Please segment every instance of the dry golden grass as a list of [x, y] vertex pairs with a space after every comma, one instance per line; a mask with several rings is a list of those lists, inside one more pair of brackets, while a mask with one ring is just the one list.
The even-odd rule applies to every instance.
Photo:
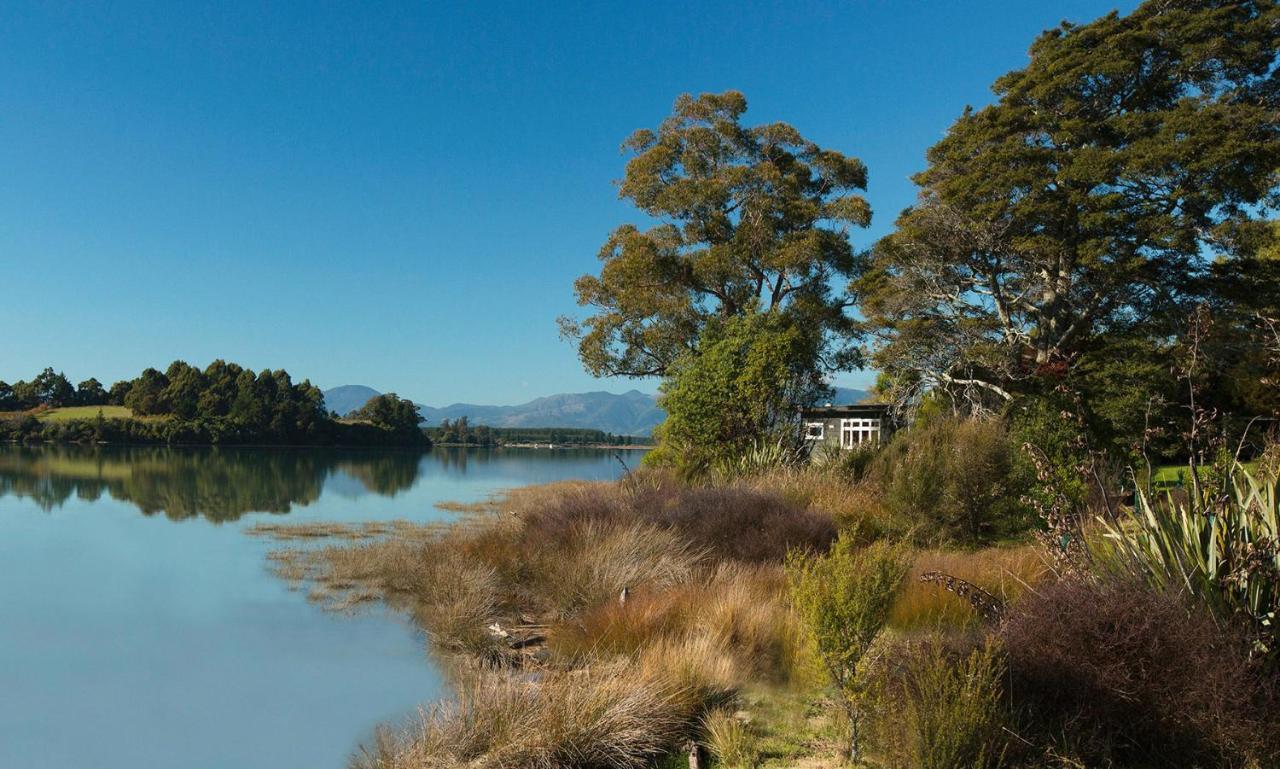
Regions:
[[260, 536], [283, 540], [334, 539], [358, 540], [385, 536], [397, 530], [396, 524], [392, 522], [370, 522], [355, 524], [319, 521], [303, 523], [256, 523], [246, 528], [245, 532], [253, 536]]
[[890, 627], [897, 630], [930, 629], [940, 627], [967, 627], [978, 623], [979, 617], [968, 602], [935, 584], [921, 582], [920, 575], [930, 571], [939, 571], [975, 584], [1006, 602], [1014, 600], [1025, 592], [1028, 585], [1033, 585], [1048, 576], [1048, 570], [1036, 548], [1029, 545], [1010, 548], [987, 548], [975, 551], [922, 551], [917, 554], [913, 568], [894, 606], [889, 622]]
[[[362, 769], [413, 769], [456, 766], [490, 767], [642, 766], [715, 723], [725, 757], [752, 755], [743, 731], [721, 716], [702, 721], [713, 708], [736, 708], [735, 696], [747, 686], [814, 691], [814, 663], [787, 601], [781, 561], [788, 549], [824, 549], [835, 533], [834, 518], [872, 539], [894, 529], [868, 487], [848, 484], [832, 471], [792, 470], [721, 486], [686, 486], [658, 473], [638, 473], [622, 483], [567, 482], [512, 490], [479, 503], [442, 506], [464, 516], [447, 526], [310, 524], [299, 528], [262, 523], [251, 532], [300, 545], [271, 555], [276, 572], [297, 585], [309, 584], [311, 599], [345, 610], [377, 598], [406, 610], [459, 669], [455, 701], [432, 707], [407, 731], [386, 732], [353, 764]], [[967, 579], [1007, 599], [1039, 576], [1039, 564], [1029, 548], [961, 553], [921, 552], [913, 575], [936, 569]], [[972, 610], [963, 601], [934, 586], [910, 582], [894, 610], [893, 625], [901, 629], [973, 622]], [[761, 760], [802, 761], [826, 716], [803, 714], [806, 738], [788, 741], [781, 729], [761, 726]], [[495, 623], [506, 629], [535, 624], [546, 636], [545, 649], [516, 651], [488, 630]]]
[[806, 466], [798, 468], [779, 468], [751, 478], [743, 482], [756, 489], [780, 494], [795, 504], [830, 515], [841, 529], [858, 529], [869, 539], [902, 532], [903, 527], [881, 503], [878, 490], [870, 483], [850, 481], [835, 468]]
[[526, 767], [530, 769], [559, 769], [566, 766], [640, 768], [673, 748], [696, 720], [704, 702], [699, 693], [670, 675], [655, 674], [648, 667], [620, 663], [579, 671], [545, 673], [537, 681], [483, 671], [474, 672], [458, 685], [456, 700], [423, 711], [418, 727], [398, 736], [383, 731], [376, 744], [352, 761], [355, 769], [420, 769], [424, 767]]
[[710, 643], [732, 658], [735, 667], [750, 677], [777, 681], [791, 678], [802, 665], [803, 646], [785, 600], [781, 568], [774, 566], [749, 566], [738, 564], [724, 564], [701, 572], [698, 577], [664, 590], [647, 590], [631, 595], [625, 605], [615, 600], [602, 603], [580, 615], [552, 625], [548, 645], [555, 658], [567, 664], [580, 664], [604, 657], [635, 654], [677, 643]]
[[491, 512], [497, 503], [494, 498], [490, 498], [480, 501], [467, 503], [452, 501], [443, 501], [435, 503], [434, 507], [442, 511], [469, 514], [477, 514]]

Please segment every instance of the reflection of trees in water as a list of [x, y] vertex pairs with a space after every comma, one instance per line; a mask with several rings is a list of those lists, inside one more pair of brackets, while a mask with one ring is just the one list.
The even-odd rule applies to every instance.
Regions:
[[30, 499], [47, 511], [64, 504], [73, 495], [82, 500], [96, 500], [105, 493], [115, 500], [130, 502], [147, 515], [162, 513], [175, 520], [199, 516], [216, 521], [231, 521], [248, 512], [288, 513], [294, 505], [307, 505], [320, 497], [326, 478], [339, 470], [357, 479], [371, 493], [391, 495], [410, 487], [416, 482], [421, 452], [402, 450], [274, 449], [192, 449], [153, 447], [108, 447], [92, 448], [60, 446], [36, 448], [0, 448], [0, 494]]
[[635, 467], [645, 452], [640, 449], [626, 449], [616, 450], [585, 447], [579, 448], [559, 448], [552, 450], [528, 448], [446, 447], [435, 447], [430, 454], [430, 459], [447, 471], [465, 475], [469, 465], [485, 466], [491, 464], [517, 462], [524, 466], [552, 465], [563, 466], [566, 460], [577, 459], [614, 462], [615, 455], [621, 455], [629, 466]]

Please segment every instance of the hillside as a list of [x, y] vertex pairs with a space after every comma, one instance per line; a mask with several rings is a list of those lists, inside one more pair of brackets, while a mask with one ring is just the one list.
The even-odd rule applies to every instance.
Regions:
[[344, 385], [323, 391], [327, 410], [335, 412], [340, 416], [344, 416], [362, 407], [370, 399], [382, 393], [364, 385]]
[[[565, 427], [595, 429], [621, 435], [647, 436], [666, 416], [657, 405], [656, 396], [632, 390], [621, 394], [600, 391], [551, 395], [513, 406], [501, 406], [461, 403], [440, 407], [420, 405], [425, 425], [436, 426], [446, 419], [455, 420], [465, 416], [471, 423], [499, 427]], [[380, 392], [363, 385], [345, 385], [324, 392], [327, 407], [344, 415], [363, 406], [365, 402]], [[837, 387], [831, 403], [855, 403], [867, 397], [866, 391]]]

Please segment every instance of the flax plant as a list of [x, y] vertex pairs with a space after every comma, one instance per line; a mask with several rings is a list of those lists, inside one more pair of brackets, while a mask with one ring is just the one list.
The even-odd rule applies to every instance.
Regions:
[[1267, 654], [1276, 652], [1276, 623], [1280, 602], [1280, 483], [1275, 475], [1259, 475], [1237, 466], [1221, 493], [1201, 488], [1180, 499], [1171, 494], [1161, 501], [1138, 491], [1133, 509], [1112, 520], [1100, 519], [1104, 537], [1092, 545], [1099, 563], [1138, 577], [1157, 587], [1182, 590], [1203, 601], [1224, 617], [1244, 618]]

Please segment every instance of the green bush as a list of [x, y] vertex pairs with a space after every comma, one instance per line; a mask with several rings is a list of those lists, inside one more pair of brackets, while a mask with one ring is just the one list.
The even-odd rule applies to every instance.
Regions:
[[901, 546], [881, 541], [860, 549], [855, 536], [844, 533], [836, 541], [827, 555], [794, 552], [788, 559], [787, 570], [792, 601], [842, 704], [850, 723], [849, 757], [856, 762], [860, 757], [861, 730], [864, 712], [863, 703], [866, 688], [858, 667], [884, 627], [912, 560], [908, 551]]
[[1002, 421], [991, 419], [963, 419], [944, 417], [920, 424], [897, 434], [872, 462], [866, 475], [880, 486], [886, 508], [918, 531], [920, 538], [974, 544], [1007, 536], [1026, 528], [1032, 519], [1021, 498], [1031, 487], [1032, 474], [1020, 459]]
[[878, 754], [887, 769], [986, 769], [1004, 764], [1006, 711], [1001, 700], [1004, 662], [996, 646], [990, 643], [966, 653], [952, 653], [938, 637], [922, 641], [901, 643], [889, 650], [876, 689], [875, 731]]
[[660, 446], [644, 459], [651, 466], [672, 466], [688, 477], [702, 476], [724, 464], [730, 467], [761, 445], [796, 442], [799, 408], [814, 402], [828, 390], [822, 379], [818, 356], [822, 340], [813, 329], [773, 315], [753, 313], [745, 316], [709, 322], [696, 352], [690, 351], [673, 363], [660, 389], [659, 402], [668, 417], [653, 433]]

